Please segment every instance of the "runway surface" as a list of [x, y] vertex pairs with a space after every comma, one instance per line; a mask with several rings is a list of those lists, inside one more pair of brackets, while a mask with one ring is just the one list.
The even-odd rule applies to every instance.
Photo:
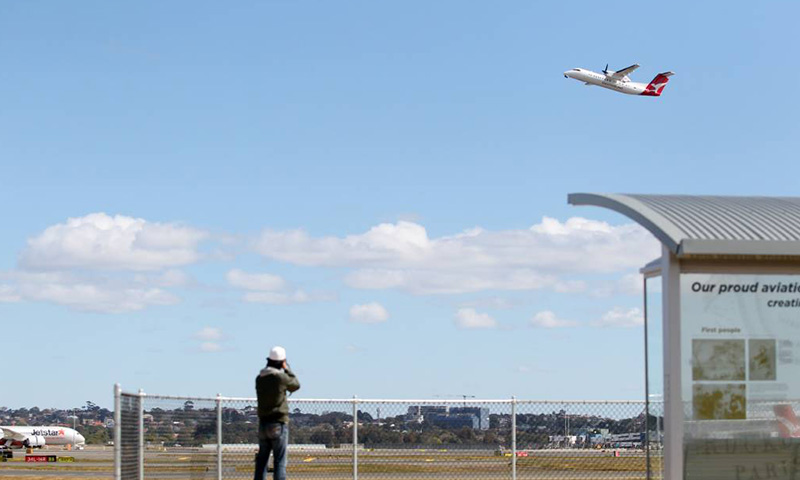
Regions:
[[[510, 476], [512, 457], [494, 450], [402, 449], [367, 449], [358, 452], [359, 480], [443, 479], [508, 480]], [[645, 457], [643, 452], [620, 452], [619, 458], [610, 451], [582, 450], [541, 450], [526, 452], [528, 456], [517, 457], [517, 479], [522, 480], [587, 480], [591, 479], [630, 480], [645, 478]], [[89, 447], [82, 451], [43, 450], [36, 454], [71, 456], [75, 458], [75, 463], [24, 463], [24, 451], [15, 451], [15, 458], [0, 465], [0, 476], [5, 480], [22, 479], [29, 480], [113, 478], [113, 448]], [[212, 450], [179, 448], [164, 450], [148, 450], [145, 455], [145, 479], [215, 479], [217, 472], [217, 453]], [[292, 451], [289, 458], [289, 473], [292, 479], [315, 480], [352, 480], [352, 452], [331, 449], [319, 451]], [[223, 478], [236, 479], [251, 479], [253, 474], [253, 450], [229, 451], [223, 454]], [[660, 467], [660, 458], [654, 457], [652, 465]]]

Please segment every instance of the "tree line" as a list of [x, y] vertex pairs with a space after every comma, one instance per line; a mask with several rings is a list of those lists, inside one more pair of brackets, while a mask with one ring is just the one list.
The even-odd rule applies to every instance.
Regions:
[[[490, 414], [487, 430], [467, 427], [448, 428], [424, 422], [408, 421], [405, 415], [376, 419], [367, 412], [358, 411], [358, 443], [367, 447], [389, 447], [446, 446], [466, 448], [511, 447], [511, 416], [507, 414]], [[519, 448], [542, 448], [550, 443], [550, 436], [605, 431], [612, 433], [639, 432], [643, 430], [644, 415], [619, 419], [593, 415], [569, 415], [562, 410], [550, 413], [517, 415], [517, 444]], [[172, 410], [152, 409], [147, 412], [153, 418], [145, 424], [145, 438], [146, 442], [170, 445], [195, 446], [216, 443], [216, 409], [196, 409], [192, 406]], [[297, 408], [290, 416], [290, 441], [294, 444], [316, 444], [334, 448], [352, 444], [352, 414], [337, 412], [317, 414], [301, 412]], [[257, 419], [253, 410], [244, 411], [225, 408], [222, 413], [223, 444], [258, 444]]]

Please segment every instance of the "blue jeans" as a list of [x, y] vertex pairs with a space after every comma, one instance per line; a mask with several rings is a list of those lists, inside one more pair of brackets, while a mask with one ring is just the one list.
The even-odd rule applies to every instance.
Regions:
[[288, 425], [281, 423], [267, 422], [259, 421], [259, 449], [256, 459], [256, 463], [254, 475], [254, 480], [263, 480], [266, 476], [267, 472], [267, 468], [270, 452], [274, 455], [273, 461], [274, 471], [274, 480], [286, 480], [286, 475], [288, 432]]

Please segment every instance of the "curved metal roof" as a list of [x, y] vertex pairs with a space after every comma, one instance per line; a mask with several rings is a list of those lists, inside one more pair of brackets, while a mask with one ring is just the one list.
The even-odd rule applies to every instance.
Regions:
[[627, 216], [649, 230], [666, 246], [678, 256], [695, 255], [737, 255], [800, 256], [800, 197], [745, 197], [723, 196], [667, 195], [608, 194], [574, 193], [569, 195], [568, 202], [573, 205], [590, 205], [608, 208]]

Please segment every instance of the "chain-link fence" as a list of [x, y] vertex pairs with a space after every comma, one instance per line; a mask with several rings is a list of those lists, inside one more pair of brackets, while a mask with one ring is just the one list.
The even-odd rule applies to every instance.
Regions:
[[[657, 446], [656, 417], [646, 418], [644, 402], [557, 402], [509, 400], [371, 400], [355, 399], [339, 400], [290, 399], [288, 474], [292, 479], [458, 479], [647, 479], [648, 465], [655, 474], [648, 478], [660, 478], [660, 450]], [[116, 479], [190, 478], [195, 479], [253, 479], [258, 442], [258, 419], [255, 398], [194, 398], [118, 393], [120, 405]]]
[[142, 430], [140, 423], [142, 399], [139, 395], [133, 395], [121, 392], [118, 386], [115, 386], [115, 414], [117, 418], [115, 433], [115, 477], [124, 480], [138, 480], [141, 476], [142, 465], [140, 460], [143, 453], [140, 442]]

